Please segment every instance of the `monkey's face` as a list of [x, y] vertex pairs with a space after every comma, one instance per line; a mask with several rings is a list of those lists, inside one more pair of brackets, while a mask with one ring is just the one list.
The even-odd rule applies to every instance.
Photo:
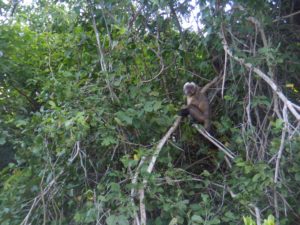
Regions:
[[183, 87], [183, 91], [186, 96], [191, 96], [195, 94], [196, 90], [196, 84], [193, 82], [189, 82], [185, 83]]

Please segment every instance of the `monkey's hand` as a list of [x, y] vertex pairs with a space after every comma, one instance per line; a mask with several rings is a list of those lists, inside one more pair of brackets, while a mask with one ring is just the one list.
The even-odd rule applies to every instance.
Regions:
[[184, 108], [180, 110], [177, 114], [180, 116], [185, 117], [189, 115], [189, 109], [188, 108]]

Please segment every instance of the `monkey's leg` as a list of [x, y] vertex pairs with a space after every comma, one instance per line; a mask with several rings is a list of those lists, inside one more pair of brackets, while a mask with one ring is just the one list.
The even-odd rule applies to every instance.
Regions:
[[210, 128], [210, 121], [208, 113], [203, 113], [203, 112], [199, 110], [199, 108], [193, 105], [189, 105], [188, 107], [189, 113], [193, 119], [194, 120], [195, 120], [200, 123], [204, 123], [204, 126], [206, 130], [209, 130]]
[[207, 119], [204, 123], [204, 127], [209, 133], [211, 129], [211, 124], [210, 119]]
[[188, 108], [189, 114], [190, 114], [192, 118], [201, 123], [205, 122], [206, 118], [207, 118], [203, 113], [203, 112], [199, 110], [199, 108], [193, 105], [189, 105]]

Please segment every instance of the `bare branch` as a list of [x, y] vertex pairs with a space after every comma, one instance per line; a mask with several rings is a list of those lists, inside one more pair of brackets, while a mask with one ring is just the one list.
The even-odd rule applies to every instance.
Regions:
[[287, 114], [287, 107], [288, 106], [284, 105], [283, 112], [284, 126], [282, 130], [281, 142], [280, 145], [277, 155], [275, 171], [274, 179], [274, 183], [277, 184], [278, 180], [279, 169], [280, 165], [280, 160], [282, 156], [284, 148], [285, 139], [288, 125]]
[[152, 153], [152, 157], [148, 167], [147, 170], [148, 173], [151, 173], [153, 169], [158, 156], [162, 148], [165, 144], [173, 132], [176, 130], [180, 123], [182, 119], [182, 117], [178, 117], [175, 121], [172, 126], [165, 135], [159, 142], [153, 154]]
[[250, 204], [250, 206], [254, 208], [255, 212], [256, 219], [256, 223], [257, 225], [261, 225], [261, 224], [260, 209], [255, 205], [254, 204]]
[[206, 138], [213, 144], [217, 147], [227, 156], [231, 159], [233, 159], [235, 158], [235, 154], [229, 149], [216, 139], [207, 132], [204, 128], [200, 128], [199, 125], [195, 124], [192, 126], [195, 127], [199, 133], [203, 135]]
[[268, 45], [266, 36], [264, 31], [260, 23], [256, 18], [252, 17], [248, 17], [247, 20], [253, 23], [258, 28], [259, 32], [260, 32], [264, 47], [267, 47]]
[[168, 65], [167, 68], [164, 63], [164, 60], [161, 53], [160, 40], [160, 33], [158, 29], [156, 37], [157, 51], [155, 49], [151, 48], [149, 49], [152, 50], [154, 52], [159, 59], [161, 69], [160, 70], [157, 75], [154, 76], [154, 77], [147, 80], [141, 81], [142, 83], [146, 83], [150, 82], [158, 77], [167, 69], [168, 69]]
[[300, 14], [300, 11], [296, 11], [298, 12], [295, 12], [285, 16], [283, 16], [272, 21], [273, 22], [278, 22], [280, 20], [295, 16], [295, 15]]
[[[101, 43], [100, 38], [99, 32], [97, 28], [96, 23], [93, 7], [91, 0], [87, 0], [88, 3], [90, 8], [92, 23], [94, 31], [96, 38], [97, 47], [99, 58], [99, 63], [103, 72], [106, 74], [104, 75], [107, 76], [106, 73], [108, 72], [107, 67], [105, 60], [104, 54]], [[109, 90], [111, 99], [113, 101], [115, 100], [119, 101], [118, 97], [116, 95], [113, 90], [107, 77], [104, 79]]]
[[200, 92], [202, 93], [206, 93], [207, 90], [213, 85], [217, 82], [218, 82], [221, 77], [222, 79], [222, 75], [215, 77], [214, 79], [201, 88]]
[[144, 187], [143, 187], [139, 189], [139, 194], [140, 198], [139, 196], [140, 204], [140, 215], [141, 225], [146, 225], [146, 210], [145, 206], [144, 201], [145, 196]]
[[[44, 196], [45, 196], [50, 193], [53, 189], [53, 187], [56, 183], [56, 182], [61, 176], [64, 172], [64, 170], [61, 170], [58, 174], [58, 175], [53, 178], [46, 186], [44, 189], [40, 188], [42, 189], [40, 194], [36, 196], [33, 200], [33, 202], [27, 214], [21, 223], [21, 225], [25, 225], [30, 224], [32, 223], [28, 223], [30, 217], [33, 211], [38, 205], [40, 201], [42, 201], [44, 206]], [[79, 154], [79, 150], [77, 152], [77, 149], [80, 149], [79, 146], [79, 142], [76, 142], [73, 148], [73, 151], [71, 156], [69, 160], [67, 161], [71, 164], [76, 158]]]
[[157, 75], [156, 75], [152, 78], [148, 80], [140, 81], [143, 83], [147, 83], [152, 81], [158, 77], [164, 72], [165, 68], [164, 64], [163, 63], [160, 71], [159, 71]]
[[224, 98], [224, 88], [226, 76], [227, 68], [227, 52], [225, 52], [225, 58], [224, 67], [223, 76], [222, 87], [221, 91], [222, 89], [221, 94], [222, 98]]
[[272, 89], [278, 96], [283, 102], [283, 103], [287, 105], [287, 107], [292, 114], [294, 115], [297, 120], [300, 120], [300, 115], [297, 111], [294, 103], [291, 102], [282, 92], [272, 79], [259, 69], [260, 68], [255, 67], [250, 63], [246, 63], [244, 59], [238, 57], [233, 55], [232, 51], [230, 50], [225, 38], [223, 31], [221, 35], [224, 51], [228, 53], [229, 56], [247, 68], [247, 69], [251, 70], [251, 69], [269, 85]]
[[[131, 202], [132, 206], [135, 206], [134, 200], [135, 194], [135, 189], [134, 184], [135, 186], [136, 185], [140, 170], [140, 169], [144, 163], [146, 159], [146, 158], [147, 157], [143, 156], [140, 161], [139, 164], [136, 169], [135, 172], [134, 177], [133, 175], [131, 183], [133, 184], [133, 187], [131, 189]], [[135, 221], [136, 225], [140, 225], [141, 224], [138, 216], [136, 212], [134, 212]]]
[[[176, 130], [180, 123], [182, 119], [182, 117], [178, 117], [175, 121], [171, 127], [161, 140], [160, 140], [153, 153], [149, 164], [147, 170], [148, 173], [151, 173], [153, 170], [155, 163], [160, 152], [163, 147], [173, 132]], [[147, 180], [145, 179], [143, 179], [143, 185], [140, 189], [139, 191], [140, 209], [140, 217], [141, 225], [146, 225], [146, 209], [144, 203], [144, 190], [147, 184]], [[141, 165], [142, 160], [145, 160], [142, 157], [140, 164]], [[131, 190], [133, 194], [135, 192]], [[138, 177], [134, 178], [137, 179], [137, 178]]]
[[278, 195], [276, 190], [276, 186], [278, 182], [279, 173], [280, 167], [280, 160], [282, 156], [284, 148], [285, 141], [287, 129], [288, 127], [287, 106], [285, 103], [283, 110], [283, 114], [284, 126], [282, 130], [281, 142], [280, 145], [277, 155], [275, 170], [274, 179], [274, 185], [275, 183], [274, 192], [274, 205], [276, 220], [276, 224], [279, 224], [280, 214], [279, 215], [278, 199]]

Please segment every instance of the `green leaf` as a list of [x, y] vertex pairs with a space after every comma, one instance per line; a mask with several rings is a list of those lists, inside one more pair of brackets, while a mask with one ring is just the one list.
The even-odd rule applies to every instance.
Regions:
[[107, 136], [103, 138], [101, 143], [103, 147], [104, 146], [108, 146], [114, 144], [118, 143], [117, 142], [117, 140], [112, 136]]
[[153, 110], [153, 102], [148, 102], [150, 101], [146, 102], [144, 106], [144, 110], [147, 112], [152, 112]]
[[68, 119], [65, 123], [65, 126], [68, 128], [69, 127], [73, 124], [73, 120], [71, 118], [69, 121]]
[[51, 108], [56, 108], [56, 105], [54, 101], [50, 100], [48, 103], [50, 104]]
[[203, 223], [204, 221], [201, 216], [197, 215], [193, 215], [191, 218], [191, 221], [194, 222], [199, 223]]
[[110, 188], [111, 186], [111, 191], [119, 193], [117, 192], [120, 192], [120, 185], [117, 183], [111, 183]]
[[218, 218], [214, 218], [208, 222], [210, 223], [208, 224], [215, 225], [222, 223], [221, 222]]
[[22, 120], [20, 119], [16, 121], [16, 127], [19, 127], [17, 128], [27, 125], [27, 121], [26, 120]]
[[261, 175], [260, 174], [256, 174], [252, 179], [253, 182], [257, 182], [257, 181], [260, 177]]
[[5, 137], [0, 137], [0, 145], [4, 145], [6, 142], [6, 141]]
[[129, 223], [126, 217], [127, 216], [121, 215], [117, 215], [119, 216], [114, 215], [110, 215], [106, 220], [107, 225], [129, 225]]
[[244, 217], [246, 216], [243, 216], [244, 225], [256, 225], [256, 224], [252, 219], [252, 218], [248, 216]]
[[116, 113], [117, 118], [121, 121], [128, 125], [132, 125], [133, 119], [132, 117], [131, 117], [126, 113], [122, 111], [120, 111]]
[[225, 216], [231, 219], [234, 219], [235, 218], [234, 214], [230, 211], [227, 211], [225, 214]]
[[275, 219], [273, 215], [269, 215], [267, 219], [265, 219], [263, 225], [275, 225]]
[[177, 225], [178, 224], [178, 220], [175, 216], [174, 219], [173, 217], [169, 224], [170, 225]]
[[253, 107], [257, 107], [259, 105], [264, 105], [270, 107], [271, 103], [270, 99], [266, 96], [254, 96], [252, 100], [251, 104]]
[[161, 108], [162, 102], [160, 101], [155, 101], [153, 107], [153, 111], [156, 111]]
[[106, 220], [107, 225], [117, 225], [118, 223], [118, 217], [117, 217], [114, 215], [110, 215]]

